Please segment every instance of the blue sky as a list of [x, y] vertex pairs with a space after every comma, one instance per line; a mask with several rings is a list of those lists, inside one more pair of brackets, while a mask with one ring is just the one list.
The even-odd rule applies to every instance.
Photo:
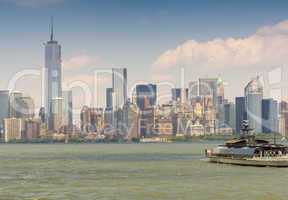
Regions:
[[[81, 75], [89, 74], [95, 68], [108, 68], [112, 66], [127, 67], [129, 83], [131, 85], [139, 80], [155, 81], [151, 73], [155, 73], [153, 67], [162, 54], [169, 50], [173, 50], [191, 40], [204, 44], [217, 38], [225, 39], [230, 38], [248, 38], [260, 28], [266, 26], [273, 26], [288, 19], [288, 1], [280, 0], [275, 1], [251, 0], [234, 1], [226, 0], [204, 0], [200, 1], [184, 0], [122, 0], [106, 1], [88, 0], [0, 0], [0, 17], [1, 31], [0, 60], [1, 71], [0, 78], [0, 88], [5, 89], [8, 81], [16, 72], [29, 68], [38, 68], [44, 64], [44, 52], [43, 43], [49, 39], [49, 26], [50, 16], [54, 16], [55, 22], [55, 36], [62, 46], [63, 62], [70, 64], [79, 58], [84, 58], [83, 66], [79, 65], [72, 69], [68, 66], [64, 69], [65, 79], [81, 78]], [[206, 70], [198, 73], [195, 69], [202, 66], [193, 66], [194, 62], [190, 60], [184, 63], [179, 61], [174, 68], [165, 68], [167, 74], [179, 75], [179, 66], [183, 66], [187, 71], [186, 75], [187, 82], [201, 76], [211, 76], [220, 75], [229, 82], [230, 87], [227, 88], [227, 94], [230, 99], [243, 93], [242, 89], [249, 79], [259, 71], [259, 67], [251, 68], [239, 68], [239, 76], [233, 76], [234, 68], [222, 68], [218, 70]], [[282, 64], [272, 62], [268, 65], [277, 66]], [[173, 80], [177, 86], [180, 81]]]

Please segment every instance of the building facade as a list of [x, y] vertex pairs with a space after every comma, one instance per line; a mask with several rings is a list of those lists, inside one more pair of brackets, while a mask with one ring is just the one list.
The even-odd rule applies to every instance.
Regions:
[[245, 94], [245, 102], [247, 115], [247, 119], [249, 123], [249, 127], [253, 129], [256, 133], [258, 133], [262, 132], [262, 107], [263, 91], [263, 87], [259, 79], [259, 77], [256, 77], [251, 80], [247, 85], [244, 92]]
[[9, 117], [9, 91], [7, 90], [0, 90], [0, 106], [1, 104], [0, 109], [0, 130], [1, 136], [4, 132], [4, 126], [3, 121], [4, 119]]
[[278, 111], [278, 104], [276, 100], [270, 99], [263, 99], [262, 102], [262, 132], [265, 133], [274, 133], [279, 132], [279, 128]]
[[53, 129], [53, 121], [52, 116], [53, 118], [52, 107], [53, 99], [62, 97], [62, 78], [61, 57], [61, 46], [54, 38], [53, 26], [53, 22], [52, 21], [51, 28], [51, 32], [50, 39], [45, 45], [45, 69], [44, 67], [45, 81], [44, 85], [45, 91], [45, 109], [47, 116], [48, 129], [51, 130]]

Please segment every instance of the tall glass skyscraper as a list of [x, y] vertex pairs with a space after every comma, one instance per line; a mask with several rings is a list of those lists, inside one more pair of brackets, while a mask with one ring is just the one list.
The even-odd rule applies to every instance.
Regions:
[[2, 133], [4, 128], [3, 125], [3, 120], [8, 117], [9, 117], [9, 91], [7, 90], [1, 90], [0, 93], [0, 106], [1, 104], [0, 109], [0, 133]]
[[72, 128], [73, 124], [73, 106], [72, 91], [70, 90], [66, 90], [62, 92], [63, 102], [63, 125], [65, 125], [70, 129]]
[[106, 108], [107, 108], [111, 109], [113, 105], [113, 88], [106, 88]]
[[254, 129], [255, 132], [258, 133], [262, 132], [262, 107], [263, 91], [263, 87], [259, 79], [259, 77], [256, 77], [249, 82], [245, 88], [245, 100], [247, 116], [250, 128]]
[[247, 120], [246, 105], [245, 97], [236, 97], [235, 102], [236, 112], [235, 110], [236, 114], [236, 133], [239, 134], [240, 134], [241, 130], [242, 122], [243, 120]]
[[147, 106], [150, 107], [152, 107], [156, 105], [157, 99], [157, 86], [153, 84], [141, 84], [136, 86], [136, 103], [138, 107], [140, 110], [144, 110]]
[[113, 102], [113, 104], [117, 107], [114, 109], [121, 109], [123, 106], [127, 101], [127, 69], [125, 68], [113, 68], [112, 71], [112, 84], [113, 92], [115, 95], [115, 99], [112, 100], [116, 102]]
[[62, 97], [62, 79], [61, 58], [61, 47], [55, 39], [54, 41], [53, 22], [52, 20], [51, 27], [51, 31], [50, 40], [46, 43], [45, 48], [45, 111], [47, 115], [48, 129], [52, 130], [52, 122], [51, 124], [52, 110], [51, 108], [52, 104], [52, 99], [58, 98]]
[[262, 132], [265, 133], [269, 133], [278, 132], [279, 129], [278, 128], [279, 124], [278, 119], [278, 104], [276, 100], [272, 99], [263, 99], [262, 102]]

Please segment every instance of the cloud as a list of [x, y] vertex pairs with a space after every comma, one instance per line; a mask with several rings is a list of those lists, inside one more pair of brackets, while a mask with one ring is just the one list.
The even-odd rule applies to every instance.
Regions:
[[213, 70], [240, 69], [263, 66], [282, 66], [287, 63], [288, 53], [288, 20], [271, 26], [260, 27], [254, 34], [243, 38], [233, 38], [233, 37], [224, 39], [220, 38], [216, 38], [205, 42], [201, 42], [194, 40], [188, 40], [174, 49], [168, 50], [161, 54], [152, 65], [152, 71], [155, 73], [169, 72], [177, 67], [182, 67], [182, 66], [204, 71]]
[[66, 0], [0, 0], [0, 4], [1, 2], [4, 3], [9, 3], [14, 4], [18, 6], [31, 7], [38, 7], [52, 5], [56, 4], [60, 4], [64, 2]]
[[86, 55], [78, 55], [63, 61], [63, 65], [64, 69], [79, 69], [85, 67], [89, 67], [89, 66], [97, 63], [98, 59], [97, 57], [96, 59], [90, 56]]

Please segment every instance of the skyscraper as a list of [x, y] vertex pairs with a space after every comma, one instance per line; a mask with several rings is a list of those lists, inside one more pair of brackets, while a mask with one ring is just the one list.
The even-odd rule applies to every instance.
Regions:
[[187, 103], [188, 99], [188, 88], [172, 88], [171, 91], [172, 97], [172, 101], [174, 102]]
[[262, 132], [262, 105], [263, 91], [263, 87], [259, 79], [259, 77], [255, 77], [257, 78], [254, 78], [249, 82], [245, 88], [245, 100], [247, 116], [250, 128], [254, 129], [255, 132], [258, 133]]
[[[150, 106], [154, 106], [156, 105], [157, 97], [157, 86], [153, 84], [142, 84], [136, 86], [136, 103], [139, 109], [142, 110], [146, 107]], [[148, 104], [150, 105], [147, 105]]]
[[31, 97], [27, 96], [23, 96], [19, 98], [19, 109], [18, 113], [19, 113], [17, 117], [22, 118], [27, 118], [25, 119], [32, 118], [33, 118], [35, 113], [35, 110], [34, 101]]
[[12, 118], [19, 118], [21, 117], [20, 110], [20, 98], [22, 97], [22, 93], [17, 91], [14, 91], [10, 93], [9, 98], [9, 117]]
[[269, 133], [278, 132], [279, 129], [278, 128], [279, 123], [278, 122], [278, 104], [276, 100], [270, 99], [263, 99], [262, 102], [262, 132], [265, 133]]
[[233, 129], [234, 131], [235, 129], [235, 105], [232, 103], [225, 103], [224, 106], [224, 121], [225, 125]]
[[216, 109], [217, 104], [217, 100], [218, 84], [218, 78], [200, 78], [199, 81], [199, 95], [203, 97], [206, 96], [211, 96], [212, 98], [213, 105]]
[[[115, 105], [116, 109], [122, 108], [123, 106], [127, 101], [127, 69], [125, 68], [113, 68], [112, 71], [112, 84], [113, 92], [115, 95], [115, 100], [113, 97], [113, 101], [115, 101]], [[113, 103], [114, 105], [114, 102]]]
[[70, 129], [72, 129], [73, 123], [73, 107], [72, 92], [71, 90], [67, 90], [62, 92], [63, 102], [63, 125], [67, 126]]
[[245, 101], [245, 97], [236, 97], [235, 102], [236, 106], [235, 110], [236, 114], [236, 133], [238, 133], [238, 135], [241, 131], [241, 125], [243, 120], [247, 120], [246, 105]]
[[45, 110], [47, 114], [48, 129], [50, 130], [53, 129], [52, 122], [52, 101], [53, 99], [62, 97], [62, 80], [61, 59], [61, 47], [58, 43], [54, 38], [53, 21], [51, 21], [51, 32], [50, 39], [45, 45]]
[[63, 98], [57, 97], [56, 97], [52, 99], [51, 110], [51, 129], [49, 130], [59, 131], [61, 127], [62, 127], [64, 123], [63, 122], [63, 102], [64, 102]]
[[111, 109], [113, 105], [113, 97], [112, 99], [113, 95], [113, 88], [106, 88], [106, 108], [110, 108]]
[[8, 118], [9, 114], [9, 91], [7, 90], [1, 90], [0, 93], [0, 106], [1, 104], [0, 109], [0, 134], [4, 133], [3, 132], [4, 127], [3, 122], [4, 118]]

